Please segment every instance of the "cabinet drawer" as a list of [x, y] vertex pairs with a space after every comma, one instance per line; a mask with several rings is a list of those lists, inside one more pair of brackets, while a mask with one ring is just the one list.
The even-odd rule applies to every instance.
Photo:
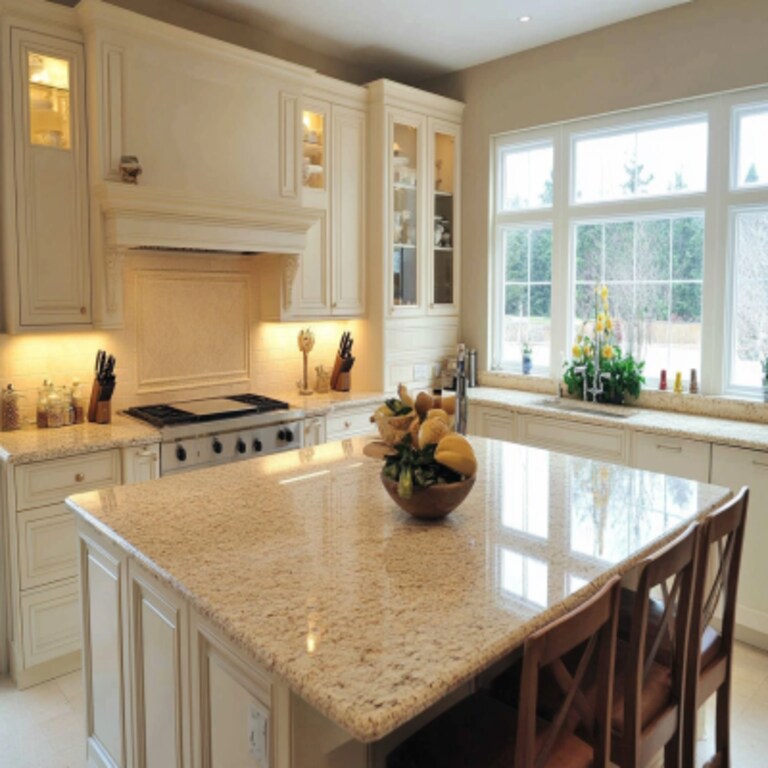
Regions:
[[681, 477], [705, 483], [709, 481], [711, 450], [711, 444], [707, 442], [663, 436], [654, 434], [634, 433], [633, 438], [633, 456], [632, 465], [640, 469]]
[[20, 584], [22, 590], [69, 578], [74, 578], [77, 574], [77, 541], [75, 515], [62, 503], [56, 505], [20, 512], [17, 518], [18, 529]]
[[27, 592], [21, 596], [24, 658], [25, 666], [30, 667], [79, 650], [81, 646], [81, 638], [79, 600], [79, 593], [77, 579], [71, 581]]
[[94, 489], [120, 484], [120, 455], [118, 450], [110, 450], [90, 454], [53, 460], [18, 466], [15, 471], [17, 498], [17, 510], [39, 507], [60, 502], [68, 495]]
[[627, 439], [625, 431], [621, 428], [599, 426], [537, 416], [524, 416], [519, 419], [518, 432], [519, 442], [560, 452], [618, 463], [625, 463], [627, 459]]
[[376, 434], [376, 426], [370, 422], [370, 415], [374, 409], [367, 407], [364, 409], [344, 411], [340, 413], [327, 416], [326, 423], [326, 438], [329, 442], [359, 435]]

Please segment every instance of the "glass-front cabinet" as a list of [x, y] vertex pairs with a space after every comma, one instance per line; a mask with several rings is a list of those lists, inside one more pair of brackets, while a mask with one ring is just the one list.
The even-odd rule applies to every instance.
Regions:
[[30, 141], [33, 145], [71, 149], [70, 76], [69, 60], [27, 50], [27, 76], [28, 84]]
[[428, 275], [428, 289], [430, 293], [427, 307], [429, 312], [435, 314], [454, 314], [458, 311], [459, 227], [459, 176], [458, 151], [460, 143], [459, 129], [457, 125], [430, 119], [429, 124], [430, 168], [431, 172], [430, 209], [433, 224]]
[[327, 190], [327, 176], [328, 162], [326, 142], [326, 129], [328, 120], [327, 109], [309, 107], [303, 110], [302, 117], [302, 177], [304, 190]]
[[392, 251], [391, 270], [391, 302], [393, 310], [397, 308], [417, 308], [421, 303], [420, 263], [424, 246], [421, 224], [424, 206], [421, 197], [424, 184], [420, 177], [423, 172], [423, 122], [416, 117], [405, 122], [397, 118], [392, 121], [391, 160], [391, 183], [392, 205], [391, 246]]

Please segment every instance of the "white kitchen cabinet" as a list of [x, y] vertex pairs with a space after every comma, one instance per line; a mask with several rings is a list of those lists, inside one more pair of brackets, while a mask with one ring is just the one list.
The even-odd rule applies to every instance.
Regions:
[[584, 423], [527, 414], [520, 414], [518, 420], [517, 441], [523, 444], [535, 446], [559, 452], [621, 464], [627, 463], [629, 456], [629, 441], [627, 433], [623, 428]]
[[369, 83], [368, 148], [370, 188], [368, 255], [368, 297], [370, 325], [369, 362], [371, 381], [388, 392], [400, 382], [419, 388], [428, 387], [446, 358], [455, 355], [458, 338], [459, 290], [461, 126], [463, 103], [386, 80]]
[[9, 642], [11, 674], [21, 689], [79, 668], [81, 643], [77, 578], [77, 543], [73, 516], [63, 503], [65, 496], [121, 483], [121, 457], [118, 448], [16, 466], [3, 463], [2, 468], [9, 581], [7, 588], [10, 624]]
[[374, 409], [370, 406], [356, 408], [351, 408], [329, 413], [326, 418], [326, 440], [330, 442], [352, 437], [368, 435], [373, 436], [378, 434], [376, 426], [369, 420]]
[[87, 157], [85, 111], [84, 50], [76, 35], [65, 30], [57, 37], [13, 25], [4, 32], [3, 45], [9, 66], [3, 66], [3, 123], [4, 193], [2, 197], [4, 228], [3, 246], [5, 323], [7, 331], [14, 332], [52, 328], [88, 326], [91, 322], [91, 281], [89, 247]]
[[505, 441], [515, 441], [517, 437], [517, 415], [509, 410], [482, 405], [470, 404], [468, 418], [468, 432], [475, 435]]
[[122, 477], [124, 485], [143, 482], [159, 478], [159, 468], [160, 454], [159, 445], [153, 444], [144, 446], [121, 449]]
[[262, 317], [272, 320], [294, 320], [363, 315], [365, 304], [366, 142], [365, 89], [316, 75], [304, 100], [302, 114], [302, 204], [314, 214], [313, 222], [307, 234], [307, 247], [295, 261], [287, 265], [283, 259], [272, 259], [260, 265]]
[[326, 420], [324, 416], [318, 416], [305, 418], [304, 423], [304, 439], [303, 443], [304, 447], [310, 447], [322, 444], [326, 442]]
[[648, 433], [632, 432], [632, 455], [631, 466], [641, 469], [685, 478], [704, 483], [709, 482], [712, 445], [708, 442]]
[[711, 483], [728, 487], [736, 491], [746, 484], [750, 489], [749, 503], [744, 541], [736, 611], [737, 637], [766, 649], [768, 645], [768, 561], [765, 550], [768, 540], [768, 512], [765, 501], [768, 497], [768, 452], [717, 445], [712, 448], [712, 462]]

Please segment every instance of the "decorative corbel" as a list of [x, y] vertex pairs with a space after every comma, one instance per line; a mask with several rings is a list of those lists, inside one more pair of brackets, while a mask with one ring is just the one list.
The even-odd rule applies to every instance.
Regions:
[[106, 253], [105, 267], [106, 308], [109, 315], [113, 315], [119, 311], [121, 303], [123, 282], [122, 278], [123, 264], [125, 253], [125, 249], [119, 248], [109, 248]]
[[283, 272], [284, 304], [286, 309], [291, 308], [293, 301], [293, 286], [299, 267], [299, 257], [295, 254], [290, 254], [284, 257]]

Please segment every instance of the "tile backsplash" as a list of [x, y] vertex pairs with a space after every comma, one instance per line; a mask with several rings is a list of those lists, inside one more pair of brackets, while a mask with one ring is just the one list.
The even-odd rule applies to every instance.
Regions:
[[[96, 349], [106, 349], [117, 358], [117, 385], [112, 406], [118, 410], [132, 405], [231, 394], [246, 391], [291, 396], [302, 373], [302, 356], [296, 343], [299, 329], [310, 326], [317, 340], [309, 359], [309, 386], [314, 387], [316, 365], [332, 366], [342, 332], [350, 331], [355, 339], [356, 365], [352, 372], [353, 389], [370, 389], [365, 363], [365, 336], [368, 324], [364, 319], [277, 323], [260, 321], [258, 303], [258, 257], [218, 257], [162, 254], [128, 256], [126, 263], [125, 325], [122, 329], [0, 335], [0, 386], [10, 383], [26, 398], [22, 401], [25, 418], [32, 419], [39, 387], [46, 377], [58, 385], [70, 385], [78, 377], [90, 392]], [[189, 286], [203, 285], [206, 277], [224, 273], [247, 276], [251, 286], [247, 313], [241, 300], [235, 312], [224, 311], [218, 296], [220, 311], [210, 312], [210, 302], [204, 301], [200, 312], [189, 311]], [[157, 387], [142, 379], [146, 361], [142, 354], [149, 349], [156, 369], [166, 378]], [[147, 299], [155, 288], [143, 279], [152, 270], [164, 278], [165, 290]], [[149, 321], [157, 325], [154, 347], [142, 342]], [[169, 351], [165, 367], [157, 360], [157, 337]], [[170, 275], [180, 279], [180, 289], [168, 288]], [[238, 376], [232, 377], [232, 365], [240, 365]], [[202, 370], [206, 375], [195, 382], [194, 376]], [[215, 375], [217, 367], [224, 369], [220, 378]]]

